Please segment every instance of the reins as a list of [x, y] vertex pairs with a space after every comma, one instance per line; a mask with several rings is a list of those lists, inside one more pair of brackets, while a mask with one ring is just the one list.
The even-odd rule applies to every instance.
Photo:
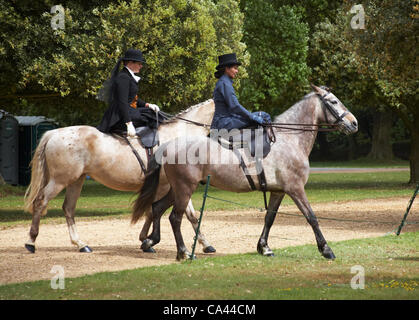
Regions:
[[[339, 122], [349, 113], [346, 111], [341, 115], [338, 114], [334, 108], [330, 106], [325, 98], [330, 92], [323, 95], [317, 95], [322, 103], [322, 108], [325, 115], [326, 122], [327, 120], [326, 108], [335, 117], [336, 121], [332, 124], [327, 123], [321, 124], [315, 124], [293, 123], [279, 123], [275, 122], [267, 123], [262, 124], [263, 127], [270, 127], [279, 129], [296, 131], [325, 132], [333, 132], [338, 130]], [[199, 126], [210, 128], [210, 125], [191, 120], [178, 116], [159, 111], [159, 112], [166, 120], [170, 120], [177, 119]], [[316, 128], [309, 128], [311, 127], [318, 127]]]
[[165, 118], [165, 120], [169, 121], [177, 119], [190, 123], [195, 125], [200, 126], [207, 128], [211, 127], [210, 126], [210, 125], [187, 119], [176, 115], [172, 115], [161, 111], [158, 112]]
[[[339, 130], [337, 129], [338, 125], [332, 124], [300, 124], [282, 123], [278, 123], [272, 122], [274, 123], [265, 124], [261, 125], [265, 127], [270, 127], [287, 130], [302, 131], [308, 131], [315, 132], [313, 131], [324, 132], [331, 132]], [[291, 127], [288, 126], [301, 126], [301, 128]], [[304, 128], [307, 127], [319, 127], [314, 129], [310, 128]]]
[[[302, 131], [311, 131], [328, 132], [337, 131], [338, 124], [305, 124], [283, 123], [277, 123], [274, 122], [261, 125], [265, 127], [270, 127], [287, 130]], [[172, 120], [177, 119], [199, 126], [205, 127], [209, 129], [210, 125], [187, 119], [179, 116], [173, 115], [160, 111], [158, 112], [168, 121]], [[304, 127], [319, 127], [315, 129], [307, 128]], [[293, 126], [299, 126], [302, 128], [291, 127]], [[328, 127], [330, 128], [323, 128]]]

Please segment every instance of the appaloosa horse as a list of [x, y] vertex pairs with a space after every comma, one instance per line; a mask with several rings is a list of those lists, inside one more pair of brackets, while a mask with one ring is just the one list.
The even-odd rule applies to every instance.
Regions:
[[[71, 242], [78, 246], [79, 252], [91, 252], [92, 250], [79, 238], [74, 219], [76, 203], [87, 175], [109, 188], [122, 191], [138, 191], [144, 182], [145, 176], [136, 157], [125, 140], [110, 134], [105, 134], [90, 126], [72, 126], [53, 130], [45, 133], [36, 149], [32, 162], [32, 175], [31, 182], [25, 194], [25, 211], [30, 212], [33, 216], [28, 240], [25, 245], [28, 251], [35, 253], [35, 241], [38, 235], [41, 215], [46, 215], [48, 202], [55, 197], [65, 188], [66, 192], [63, 208], [67, 223]], [[172, 119], [160, 125], [158, 130], [159, 138], [162, 143], [182, 135], [207, 135], [210, 127], [197, 125], [193, 122], [210, 124], [214, 113], [214, 104], [211, 99], [182, 111]], [[130, 142], [145, 162], [147, 158], [145, 149], [140, 145], [137, 138], [131, 138]], [[197, 219], [191, 202], [186, 209], [186, 213], [194, 228], [197, 229]], [[141, 241], [145, 239], [152, 221], [147, 215], [140, 237]], [[198, 240], [204, 246], [204, 252], [214, 252], [215, 250], [206, 240], [201, 233]]]
[[[327, 259], [335, 258], [320, 230], [315, 214], [311, 208], [304, 189], [309, 175], [309, 156], [315, 141], [319, 125], [323, 123], [335, 125], [338, 130], [347, 134], [355, 133], [358, 129], [357, 120], [337, 98], [328, 90], [311, 85], [315, 92], [310, 93], [284, 113], [276, 117], [272, 126], [276, 136], [276, 141], [271, 147], [271, 152], [261, 162], [264, 170], [270, 198], [265, 219], [265, 225], [256, 247], [260, 254], [269, 256], [274, 254], [268, 245], [268, 235], [284, 195], [288, 193], [313, 229], [320, 253]], [[182, 238], [180, 227], [182, 216], [192, 194], [200, 182], [204, 182], [209, 174], [211, 185], [224, 190], [236, 192], [248, 192], [252, 190], [238, 159], [232, 151], [220, 146], [218, 142], [206, 137], [193, 137], [188, 139], [180, 138], [172, 140], [159, 148], [150, 164], [149, 171], [142, 189], [136, 201], [132, 218], [135, 222], [153, 203], [153, 232], [143, 243], [142, 248], [153, 246], [160, 240], [159, 229], [161, 214], [173, 204], [173, 209], [169, 217], [177, 243], [177, 259], [184, 259], [189, 255]], [[162, 198], [159, 183], [160, 171], [164, 171], [165, 176], [171, 187], [170, 191]], [[289, 129], [274, 128], [277, 123], [290, 124]], [[249, 173], [256, 163], [248, 163]], [[168, 189], [166, 180], [163, 188]], [[261, 185], [256, 183], [260, 190]]]

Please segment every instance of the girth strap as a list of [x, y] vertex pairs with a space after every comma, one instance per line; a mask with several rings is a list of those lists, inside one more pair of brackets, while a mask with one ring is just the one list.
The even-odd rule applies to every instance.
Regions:
[[260, 186], [261, 190], [263, 193], [264, 197], [264, 201], [265, 209], [268, 210], [267, 200], [266, 195], [267, 189], [267, 185], [266, 178], [263, 166], [261, 162], [260, 158], [256, 158], [256, 165], [259, 173], [258, 175], [258, 179]]
[[136, 150], [129, 141], [127, 137], [126, 136], [122, 136], [130, 147], [137, 159], [140, 165], [143, 172], [144, 173], [146, 172], [146, 168], [145, 165], [140, 156]]
[[256, 187], [252, 178], [251, 175], [248, 174], [248, 170], [246, 165], [241, 155], [238, 151], [237, 149], [233, 149], [233, 151], [239, 159], [240, 160], [240, 164], [239, 165], [243, 171], [247, 179], [250, 186], [253, 191], [256, 190]]
[[[267, 198], [266, 195], [267, 189], [267, 185], [266, 178], [263, 166], [260, 158], [256, 158], [256, 164], [257, 170], [259, 173], [257, 176], [260, 187], [260, 191], [263, 191], [265, 209], [268, 210]], [[233, 151], [239, 159], [240, 160], [240, 164], [239, 165], [243, 171], [247, 179], [250, 186], [253, 191], [257, 190], [256, 186], [251, 176], [248, 172], [247, 166], [246, 165], [241, 154], [236, 150], [238, 149], [233, 149]]]

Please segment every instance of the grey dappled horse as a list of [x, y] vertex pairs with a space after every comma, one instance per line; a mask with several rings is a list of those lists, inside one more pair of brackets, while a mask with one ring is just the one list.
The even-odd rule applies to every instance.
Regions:
[[[131, 149], [124, 139], [109, 134], [105, 134], [90, 126], [72, 126], [48, 131], [43, 136], [35, 152], [32, 162], [32, 173], [31, 182], [25, 194], [25, 211], [30, 212], [33, 216], [28, 240], [25, 245], [28, 251], [35, 253], [35, 241], [39, 232], [40, 216], [46, 214], [48, 202], [55, 197], [65, 188], [66, 192], [63, 208], [67, 223], [71, 242], [76, 245], [81, 252], [91, 252], [90, 248], [79, 238], [74, 219], [76, 203], [87, 175], [109, 188], [122, 191], [138, 191], [144, 182], [145, 177], [138, 161]], [[210, 128], [177, 119], [177, 117], [205, 124], [210, 124], [213, 116], [215, 107], [211, 99], [193, 106], [179, 114], [174, 118], [159, 126], [158, 132], [161, 144], [178, 136], [190, 134], [206, 136]], [[131, 138], [131, 143], [144, 162], [147, 158], [145, 149], [140, 145], [137, 138]], [[197, 220], [192, 203], [189, 203], [186, 213], [194, 228], [197, 229]], [[147, 216], [140, 237], [141, 242], [146, 238], [152, 220]], [[201, 233], [198, 240], [204, 247], [204, 252], [214, 252], [215, 250], [206, 240]]]
[[[180, 227], [183, 212], [198, 184], [206, 181], [207, 175], [211, 175], [210, 184], [216, 188], [236, 192], [248, 192], [252, 191], [238, 160], [232, 151], [222, 147], [215, 140], [204, 137], [191, 137], [187, 139], [181, 138], [175, 139], [160, 147], [151, 163], [147, 177], [134, 206], [132, 220], [137, 221], [152, 204], [153, 214], [153, 233], [142, 244], [143, 248], [151, 247], [160, 241], [160, 217], [167, 208], [173, 205], [173, 209], [169, 217], [177, 244], [177, 259], [184, 259], [189, 255], [182, 238]], [[258, 253], [269, 256], [274, 254], [268, 245], [268, 235], [284, 195], [288, 193], [313, 229], [320, 253], [327, 259], [335, 258], [320, 230], [316, 217], [309, 203], [304, 188], [309, 176], [309, 155], [316, 139], [318, 124], [335, 124], [338, 130], [346, 134], [355, 133], [358, 129], [357, 120], [338, 99], [328, 90], [312, 85], [314, 92], [311, 92], [285, 112], [274, 119], [274, 123], [305, 124], [304, 128], [312, 128], [306, 131], [273, 128], [277, 140], [271, 147], [271, 151], [262, 161], [270, 197], [263, 230], [257, 245]], [[159, 183], [159, 176], [164, 174], [171, 187], [170, 191], [162, 198]], [[183, 163], [179, 161], [183, 154], [196, 154], [200, 161], [190, 161], [188, 157]], [[226, 161], [214, 162], [214, 159], [230, 159]], [[249, 162], [248, 167], [250, 171], [255, 164]], [[164, 187], [167, 191], [167, 182]]]

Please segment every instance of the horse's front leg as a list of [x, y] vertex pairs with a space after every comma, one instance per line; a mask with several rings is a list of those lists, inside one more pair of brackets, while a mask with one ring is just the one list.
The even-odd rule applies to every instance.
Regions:
[[176, 258], [178, 261], [186, 259], [190, 257], [191, 255], [187, 249], [184, 242], [183, 237], [181, 233], [181, 223], [184, 211], [184, 210], [177, 209], [175, 205], [169, 217], [170, 222], [171, 224], [175, 239], [177, 247], [177, 254]]
[[[190, 199], [187, 207], [185, 211], [187, 217], [195, 231], [195, 233], [198, 228], [198, 220], [196, 216], [195, 215], [195, 211], [191, 201]], [[198, 234], [198, 241], [203, 247], [203, 252], [206, 253], [215, 253], [216, 249], [212, 246], [210, 244], [206, 239], [204, 235], [199, 231]]]
[[299, 188], [294, 190], [288, 193], [302, 213], [303, 213], [306, 219], [311, 226], [314, 232], [318, 248], [318, 249], [323, 256], [328, 259], [335, 259], [335, 255], [331, 249], [328, 245], [319, 227], [317, 219], [309, 203], [303, 186]]
[[272, 251], [268, 245], [268, 238], [271, 227], [274, 221], [279, 207], [284, 197], [285, 193], [271, 193], [267, 211], [265, 217], [265, 224], [260, 238], [257, 245], [257, 251], [261, 254], [265, 256], [274, 256]]

